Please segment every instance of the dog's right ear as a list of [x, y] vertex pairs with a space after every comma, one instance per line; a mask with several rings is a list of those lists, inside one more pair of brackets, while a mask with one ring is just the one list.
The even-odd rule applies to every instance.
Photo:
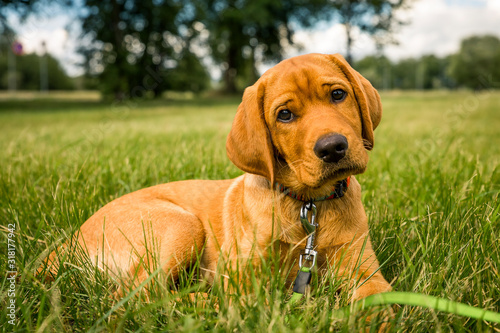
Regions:
[[370, 151], [374, 145], [374, 134], [373, 132], [380, 122], [382, 114], [382, 106], [379, 94], [376, 89], [372, 86], [370, 82], [350, 66], [348, 62], [339, 54], [335, 54], [329, 56], [333, 61], [344, 73], [352, 85], [360, 110], [363, 130], [362, 135], [364, 140], [365, 148]]
[[232, 127], [227, 139], [226, 146], [227, 154], [229, 158], [237, 167], [246, 172], [263, 176], [274, 183], [274, 156], [273, 147], [270, 134], [265, 120], [264, 101], [265, 86], [262, 82], [258, 82], [251, 86], [245, 89], [242, 101], [238, 108]]

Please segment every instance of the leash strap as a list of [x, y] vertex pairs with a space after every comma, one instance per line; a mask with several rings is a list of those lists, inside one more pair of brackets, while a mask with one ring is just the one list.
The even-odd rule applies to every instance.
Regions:
[[310, 273], [310, 268], [304, 266], [304, 267], [300, 268], [297, 276], [294, 283], [292, 296], [291, 297], [287, 303], [290, 305], [294, 304], [300, 300], [304, 295], [307, 287], [310, 283], [312, 276], [311, 271]]
[[[303, 204], [300, 213], [300, 219], [303, 227], [308, 236], [305, 249], [300, 255], [299, 260], [299, 270], [294, 283], [292, 296], [288, 302], [290, 305], [300, 300], [306, 292], [307, 287], [310, 283], [312, 276], [311, 270], [315, 266], [317, 253], [314, 249], [315, 234], [317, 226], [316, 219], [317, 208], [313, 202], [310, 201]], [[311, 215], [311, 219], [309, 220], [308, 215], [310, 211]]]
[[306, 293], [306, 288], [310, 283], [312, 275], [310, 271], [310, 268], [304, 267], [302, 267], [299, 271], [299, 272], [295, 280], [293, 290], [294, 293], [298, 293], [302, 295]]

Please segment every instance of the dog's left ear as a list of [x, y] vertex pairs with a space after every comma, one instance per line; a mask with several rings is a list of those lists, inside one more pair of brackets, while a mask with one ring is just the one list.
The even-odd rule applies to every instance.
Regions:
[[263, 176], [274, 183], [274, 152], [270, 134], [265, 120], [264, 103], [265, 84], [259, 80], [252, 86], [245, 89], [242, 101], [238, 108], [232, 127], [227, 139], [226, 146], [227, 155], [232, 162], [240, 169], [246, 172]]
[[382, 107], [380, 97], [376, 89], [371, 84], [371, 83], [349, 65], [347, 61], [339, 54], [335, 54], [330, 56], [333, 61], [344, 73], [346, 75], [352, 86], [358, 103], [361, 115], [363, 132], [362, 135], [366, 150], [371, 150], [374, 145], [374, 134], [373, 132], [380, 122], [382, 114]]

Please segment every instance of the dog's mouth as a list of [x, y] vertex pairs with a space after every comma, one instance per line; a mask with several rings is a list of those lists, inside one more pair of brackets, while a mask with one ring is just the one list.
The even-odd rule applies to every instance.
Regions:
[[300, 193], [311, 196], [320, 195], [324, 192], [329, 192], [336, 182], [343, 180], [352, 175], [363, 173], [366, 169], [366, 165], [362, 165], [351, 159], [347, 156], [337, 163], [327, 163], [321, 162], [320, 166], [316, 163], [304, 164], [297, 168], [291, 168], [291, 165], [285, 161], [285, 159], [278, 155], [277, 161], [282, 172], [278, 173], [279, 177], [278, 182]]
[[352, 163], [344, 163], [337, 165], [331, 165], [326, 166], [318, 179], [316, 188], [322, 187], [325, 183], [329, 183], [339, 181], [344, 179], [352, 175], [363, 173], [366, 167]]

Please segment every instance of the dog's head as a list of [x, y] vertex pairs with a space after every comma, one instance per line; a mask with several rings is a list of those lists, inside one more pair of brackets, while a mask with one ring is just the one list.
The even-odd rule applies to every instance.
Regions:
[[227, 153], [232, 162], [243, 171], [263, 176], [272, 182], [277, 181], [297, 191], [316, 192], [331, 187], [333, 183], [350, 175], [361, 173], [365, 171], [368, 160], [367, 150], [371, 150], [374, 144], [374, 130], [380, 122], [382, 111], [379, 95], [369, 82], [357, 72], [339, 55], [310, 54], [285, 60], [269, 70], [252, 86], [246, 89], [227, 140]]

